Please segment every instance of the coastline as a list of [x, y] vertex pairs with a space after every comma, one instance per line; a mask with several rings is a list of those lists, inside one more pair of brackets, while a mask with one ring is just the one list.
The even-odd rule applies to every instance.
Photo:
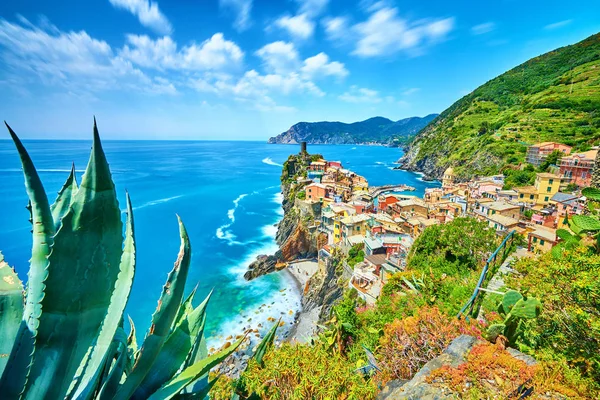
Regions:
[[303, 304], [305, 287], [308, 281], [318, 270], [318, 263], [314, 260], [304, 260], [302, 261], [289, 263], [287, 267], [282, 272], [292, 280], [301, 298], [300, 308], [294, 319], [294, 323], [288, 332], [285, 340], [294, 343], [305, 343], [310, 341], [316, 334], [318, 330], [317, 324], [319, 317], [320, 307], [314, 308], [310, 310], [306, 310]]

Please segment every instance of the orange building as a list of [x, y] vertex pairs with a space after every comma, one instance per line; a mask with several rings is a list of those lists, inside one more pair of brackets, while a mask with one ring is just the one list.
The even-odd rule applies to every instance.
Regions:
[[322, 184], [317, 183], [313, 183], [306, 186], [305, 189], [306, 199], [313, 201], [320, 201], [326, 198], [329, 191], [328, 187]]

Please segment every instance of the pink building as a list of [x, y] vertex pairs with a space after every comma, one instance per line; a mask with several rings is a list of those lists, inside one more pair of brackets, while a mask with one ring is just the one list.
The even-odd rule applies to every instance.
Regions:
[[527, 162], [535, 166], [539, 166], [546, 158], [549, 154], [557, 150], [561, 152], [565, 155], [571, 154], [572, 147], [560, 143], [552, 142], [543, 142], [541, 143], [535, 144], [529, 147], [527, 152], [526, 159]]
[[596, 149], [585, 152], [573, 154], [562, 158], [560, 162], [560, 175], [571, 180], [569, 182], [585, 188], [590, 185], [593, 166], [598, 150]]

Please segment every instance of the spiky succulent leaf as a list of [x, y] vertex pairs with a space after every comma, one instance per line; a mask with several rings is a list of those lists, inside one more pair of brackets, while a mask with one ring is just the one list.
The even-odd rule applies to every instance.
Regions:
[[108, 164], [101, 145], [95, 121], [92, 152], [80, 187], [55, 236], [52, 251], [48, 258], [47, 276], [41, 305], [43, 311], [40, 316], [30, 374], [24, 393], [25, 399], [64, 398], [73, 378], [90, 347], [95, 341], [108, 310], [118, 274], [123, 242], [121, 216]]
[[510, 316], [517, 318], [527, 319], [531, 319], [535, 318], [540, 314], [542, 306], [540, 300], [531, 297], [526, 299], [524, 298], [518, 301], [511, 309]]
[[524, 297], [518, 292], [513, 290], [509, 290], [504, 294], [501, 305], [503, 314], [508, 314], [516, 303]]
[[187, 314], [184, 314], [184, 319], [171, 333], [157, 357], [151, 369], [137, 389], [131, 399], [145, 399], [158, 389], [166, 382], [174, 376], [184, 363], [194, 344], [197, 337], [203, 334], [206, 308], [212, 292], [200, 305]]
[[134, 323], [132, 319], [128, 316], [129, 323], [131, 328], [130, 333], [127, 340], [127, 360], [125, 370], [127, 374], [132, 370], [135, 363], [138, 351], [138, 347], [136, 335], [136, 331]]
[[122, 347], [119, 352], [117, 357], [107, 377], [104, 381], [98, 396], [98, 400], [108, 400], [112, 399], [118, 388], [124, 372], [127, 361], [127, 349]]
[[192, 382], [209, 372], [212, 368], [220, 363], [235, 351], [245, 338], [245, 336], [233, 345], [219, 352], [200, 361], [185, 369], [174, 377], [149, 397], [149, 400], [169, 400], [178, 394], [183, 389]]
[[266, 353], [268, 349], [273, 343], [276, 335], [276, 331], [279, 326], [280, 321], [278, 321], [269, 331], [258, 346], [256, 351], [253, 356], [257, 363], [261, 366], [263, 365], [263, 358]]
[[78, 188], [77, 185], [75, 173], [75, 167], [73, 163], [71, 171], [67, 180], [59, 192], [57, 198], [50, 208], [56, 229], [60, 228], [61, 219], [67, 212], [74, 198]]
[[102, 325], [84, 374], [75, 395], [78, 400], [90, 399], [99, 384], [98, 380], [104, 364], [105, 364], [109, 355], [107, 351], [112, 342], [116, 332], [122, 320], [124, 311], [127, 303], [133, 282], [135, 272], [136, 256], [135, 230], [134, 225], [133, 212], [129, 194], [126, 194], [127, 214], [126, 229], [124, 247], [121, 257], [118, 277], [112, 294], [108, 311]]
[[191, 248], [187, 232], [180, 218], [178, 218], [181, 241], [179, 253], [173, 269], [169, 274], [158, 303], [158, 307], [153, 315], [150, 329], [145, 339], [133, 369], [119, 389], [115, 397], [116, 400], [126, 400], [130, 398], [151, 369], [170, 332], [171, 327], [177, 315], [181, 304], [191, 258]]
[[572, 222], [583, 231], [590, 231], [592, 232], [600, 230], [600, 221], [593, 217], [585, 215], [574, 215], [572, 218]]
[[34, 349], [34, 337], [36, 336], [41, 312], [41, 302], [44, 295], [45, 281], [47, 277], [48, 256], [52, 248], [55, 231], [52, 215], [46, 194], [41, 181], [33, 163], [21, 141], [9, 125], [5, 123], [19, 154], [24, 174], [26, 190], [29, 200], [28, 207], [31, 213], [32, 231], [32, 252], [28, 276], [26, 300], [23, 315], [23, 320], [19, 328], [8, 362], [0, 380], [0, 393], [7, 398], [17, 398], [23, 390], [29, 373]]
[[7, 362], [23, 317], [23, 287], [22, 283], [15, 272], [4, 260], [2, 253], [0, 251], [0, 377], [5, 367]]
[[174, 321], [173, 325], [171, 329], [175, 329], [183, 320], [185, 320], [186, 315], [192, 312], [194, 308], [193, 305], [193, 301], [198, 287], [198, 283], [184, 301], [179, 309], [177, 316]]
[[598, 201], [600, 201], [600, 189], [592, 187], [587, 187], [582, 190], [582, 195], [591, 200]]

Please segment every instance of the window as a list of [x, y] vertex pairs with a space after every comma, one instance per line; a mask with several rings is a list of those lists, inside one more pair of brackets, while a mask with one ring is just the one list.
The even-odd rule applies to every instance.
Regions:
[[549, 182], [550, 185], [554, 184], [553, 183], [553, 179], [550, 179]]
[[309, 188], [308, 191], [310, 194], [312, 191], [312, 189]]
[[547, 195], [544, 199], [545, 202], [548, 202], [549, 201], [549, 197]]
[[524, 198], [524, 194], [521, 193], [520, 196], [520, 198]]
[[534, 195], [530, 195], [530, 199], [533, 200], [534, 199]]
[[533, 237], [533, 243], [537, 243], [538, 239], [535, 237]]
[[552, 189], [549, 185], [549, 187], [547, 187], [547, 191], [549, 194], [552, 190]]
[[544, 245], [545, 243], [545, 241], [544, 240], [540, 240], [540, 245]]

